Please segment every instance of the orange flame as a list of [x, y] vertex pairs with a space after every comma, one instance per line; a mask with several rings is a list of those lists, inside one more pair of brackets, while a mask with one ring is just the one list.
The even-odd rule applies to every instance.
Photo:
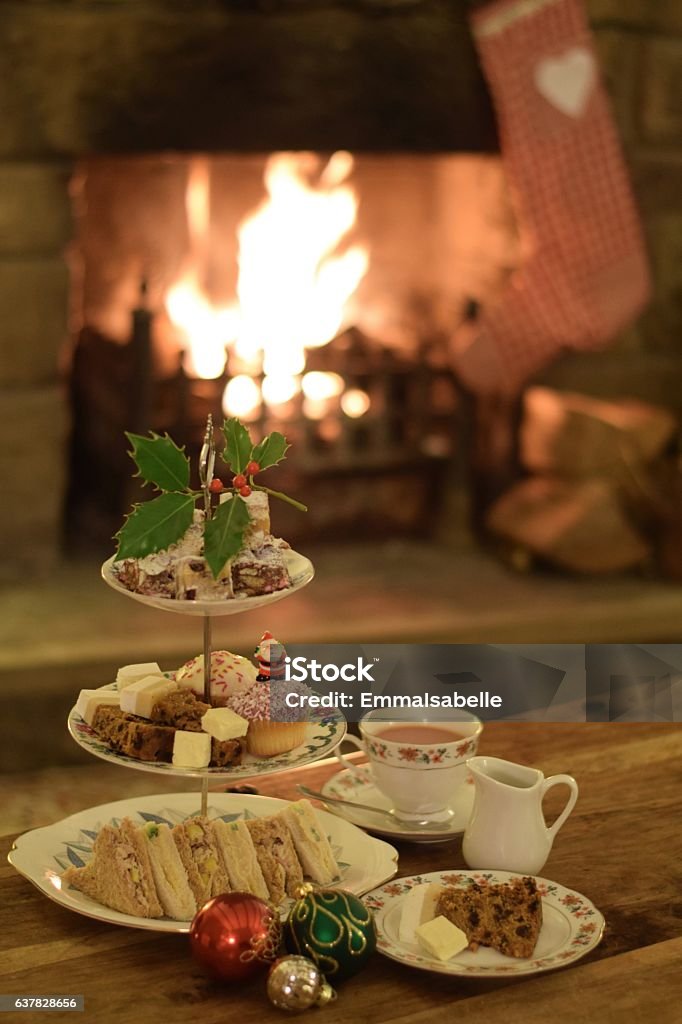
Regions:
[[[207, 160], [194, 160], [189, 175], [186, 201], [190, 243], [188, 260], [179, 280], [168, 291], [165, 304], [169, 317], [186, 339], [190, 372], [199, 377], [218, 377], [224, 366], [226, 345], [233, 347], [235, 353], [250, 369], [264, 369], [263, 398], [270, 405], [288, 401], [300, 391], [306, 349], [328, 344], [344, 326], [347, 304], [368, 268], [368, 253], [359, 244], [338, 252], [344, 238], [356, 222], [358, 202], [354, 190], [345, 182], [353, 168], [353, 157], [346, 152], [335, 153], [313, 181], [320, 160], [312, 154], [279, 153], [268, 158], [265, 171], [267, 197], [253, 213], [244, 218], [238, 229], [239, 252], [238, 303], [218, 308], [211, 303], [205, 289], [210, 208], [210, 172]], [[257, 394], [241, 385], [224, 396], [226, 412], [238, 404], [241, 415], [247, 416], [247, 393], [258, 406]]]
[[225, 365], [226, 346], [234, 336], [235, 322], [232, 307], [215, 308], [205, 293], [204, 285], [207, 270], [210, 215], [210, 167], [207, 158], [197, 158], [190, 164], [185, 201], [189, 236], [189, 249], [182, 275], [166, 294], [166, 309], [170, 319], [180, 331], [186, 340], [188, 360], [187, 370], [191, 375], [202, 378], [214, 378], [220, 375]]

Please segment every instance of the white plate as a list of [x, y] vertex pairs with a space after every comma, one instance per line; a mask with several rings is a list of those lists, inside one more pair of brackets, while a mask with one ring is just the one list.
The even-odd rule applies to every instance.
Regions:
[[[72, 887], [61, 889], [61, 873], [72, 864], [80, 866], [89, 859], [97, 832], [106, 823], [116, 824], [127, 815], [141, 824], [147, 821], [164, 821], [172, 826], [199, 812], [200, 795], [184, 793], [152, 796], [119, 801], [82, 811], [50, 826], [26, 833], [17, 839], [8, 857], [10, 863], [48, 897], [65, 907], [89, 917], [114, 924], [162, 932], [187, 933], [191, 922], [166, 919], [146, 919], [123, 914], [103, 906]], [[397, 870], [398, 852], [386, 843], [368, 836], [353, 826], [323, 811], [317, 811], [329, 837], [342, 873], [339, 885], [358, 895], [394, 876]], [[279, 812], [288, 801], [267, 797], [216, 793], [209, 795], [208, 818], [225, 817], [227, 821], [241, 817], [253, 818]]]
[[115, 559], [114, 555], [102, 564], [101, 573], [104, 581], [116, 591], [128, 597], [154, 608], [193, 616], [224, 616], [253, 610], [276, 602], [295, 593], [310, 583], [314, 576], [314, 567], [308, 558], [292, 550], [283, 550], [292, 585], [285, 589], [254, 597], [238, 597], [221, 601], [191, 601], [139, 594], [126, 588], [119, 582], [112, 569]]
[[[374, 815], [369, 811], [329, 804], [329, 810], [358, 826], [390, 839], [426, 844], [449, 842], [464, 832], [470, 818], [473, 806], [474, 792], [473, 780], [468, 773], [466, 782], [455, 790], [450, 807], [452, 816], [438, 832], [422, 830], [396, 819], [393, 823], [380, 814]], [[326, 795], [365, 804], [389, 811], [392, 803], [375, 785], [369, 765], [361, 765], [356, 771], [344, 770], [331, 777], [323, 786], [321, 792]]]
[[[188, 777], [206, 777], [240, 779], [275, 773], [308, 764], [330, 754], [345, 736], [347, 725], [342, 713], [336, 709], [311, 709], [305, 743], [288, 752], [270, 757], [259, 757], [245, 753], [241, 764], [230, 767], [213, 767], [201, 769], [179, 768], [165, 762], [149, 762], [113, 751], [82, 718], [74, 706], [70, 711], [67, 722], [69, 732], [75, 741], [88, 752], [106, 761], [140, 770]], [[103, 690], [115, 690], [115, 683], [99, 688]]]
[[402, 899], [413, 885], [429, 882], [465, 888], [474, 881], [481, 884], [505, 882], [519, 876], [505, 871], [485, 872], [451, 870], [402, 878], [381, 886], [365, 896], [364, 901], [375, 913], [378, 936], [378, 949], [387, 957], [416, 968], [457, 976], [503, 977], [534, 974], [564, 966], [581, 958], [597, 946], [602, 937], [605, 924], [604, 917], [585, 896], [538, 876], [536, 880], [542, 900], [543, 923], [532, 958], [516, 959], [482, 946], [475, 952], [465, 950], [446, 962], [440, 961], [428, 954], [415, 943], [403, 943], [398, 939]]

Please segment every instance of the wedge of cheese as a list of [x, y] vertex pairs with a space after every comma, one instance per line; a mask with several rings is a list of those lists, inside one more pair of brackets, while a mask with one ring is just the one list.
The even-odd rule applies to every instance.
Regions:
[[401, 914], [399, 924], [399, 942], [412, 943], [416, 941], [415, 934], [419, 926], [433, 919], [436, 915], [436, 906], [443, 887], [435, 883], [424, 883], [413, 887], [401, 901]]
[[416, 931], [416, 937], [419, 945], [438, 960], [445, 961], [450, 959], [468, 946], [468, 940], [465, 933], [443, 916], [439, 916], [419, 926]]

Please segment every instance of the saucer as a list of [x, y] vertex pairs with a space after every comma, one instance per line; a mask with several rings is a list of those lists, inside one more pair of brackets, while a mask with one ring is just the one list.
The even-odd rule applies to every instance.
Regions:
[[[467, 774], [467, 781], [456, 790], [450, 808], [453, 816], [440, 832], [427, 831], [397, 819], [392, 823], [381, 815], [362, 809], [329, 804], [329, 811], [368, 831], [388, 838], [426, 844], [449, 842], [464, 832], [472, 812], [474, 796], [473, 779]], [[346, 768], [330, 778], [321, 788], [321, 792], [326, 795], [373, 806], [383, 810], [390, 810], [391, 802], [375, 785], [369, 765], [361, 765], [354, 771]]]

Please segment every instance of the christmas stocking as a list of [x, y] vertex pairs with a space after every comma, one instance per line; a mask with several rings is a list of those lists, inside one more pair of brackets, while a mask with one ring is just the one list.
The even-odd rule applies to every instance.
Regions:
[[484, 6], [471, 17], [474, 37], [497, 112], [503, 163], [518, 216], [525, 258], [502, 295], [482, 312], [469, 334], [455, 341], [456, 366], [465, 384], [477, 392], [513, 392], [564, 349], [593, 349], [604, 345], [637, 314], [649, 297], [650, 283], [641, 230], [608, 101], [599, 77], [596, 57], [580, 0], [499, 0]]

